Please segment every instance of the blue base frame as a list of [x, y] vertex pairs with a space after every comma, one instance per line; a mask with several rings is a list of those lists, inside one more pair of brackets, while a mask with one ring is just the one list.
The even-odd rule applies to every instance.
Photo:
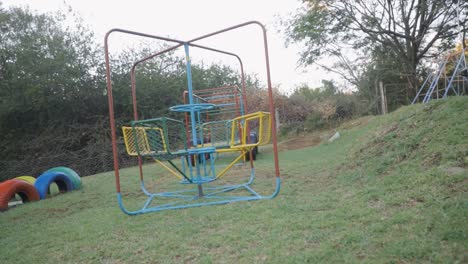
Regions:
[[[123, 204], [122, 196], [121, 193], [117, 193], [117, 198], [120, 209], [127, 215], [136, 215], [151, 212], [197, 207], [224, 204], [243, 201], [249, 201], [265, 199], [271, 199], [277, 196], [280, 190], [281, 181], [279, 177], [276, 177], [276, 185], [275, 190], [271, 195], [265, 196], [260, 195], [250, 186], [253, 182], [255, 177], [254, 171], [252, 170], [250, 178], [248, 182], [243, 184], [211, 187], [203, 188], [204, 194], [203, 198], [198, 196], [198, 188], [177, 191], [154, 193], [148, 192], [144, 185], [144, 181], [141, 181], [141, 189], [148, 197], [148, 198], [142, 208], [138, 210], [132, 211], [127, 210]], [[176, 201], [151, 207], [150, 207], [155, 198], [173, 198], [178, 200]], [[234, 196], [222, 195], [236, 190], [247, 190], [251, 194], [247, 196]], [[197, 200], [204, 200], [200, 202], [192, 202]]]

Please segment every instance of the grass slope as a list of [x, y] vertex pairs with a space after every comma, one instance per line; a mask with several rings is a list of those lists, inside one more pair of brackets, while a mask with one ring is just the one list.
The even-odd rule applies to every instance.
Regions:
[[[281, 152], [280, 157], [283, 180], [282, 190], [277, 199], [162, 212], [130, 217], [121, 213], [116, 204], [113, 173], [106, 173], [84, 178], [84, 189], [38, 202], [21, 206], [0, 214], [0, 263], [247, 263], [258, 262], [281, 263], [325, 262], [368, 263], [441, 263], [468, 262], [468, 163], [468, 98], [458, 97], [422, 105], [409, 106], [383, 117], [367, 117], [347, 123], [340, 130], [342, 136], [339, 140], [314, 147]], [[123, 170], [123, 183], [136, 187], [137, 169]], [[259, 157], [258, 166], [266, 168], [272, 155], [265, 150]], [[139, 196], [135, 192], [129, 191], [124, 194], [130, 198]]]

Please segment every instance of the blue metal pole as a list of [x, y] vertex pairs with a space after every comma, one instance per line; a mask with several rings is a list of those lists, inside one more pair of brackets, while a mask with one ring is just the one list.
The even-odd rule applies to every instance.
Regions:
[[240, 110], [241, 116], [245, 115], [244, 105], [243, 100], [243, 96], [241, 93], [240, 98]]
[[435, 87], [436, 87], [437, 83], [439, 80], [444, 68], [448, 61], [448, 58], [443, 61], [443, 62], [440, 66], [437, 72], [437, 74], [431, 83], [429, 88], [423, 100], [423, 103], [426, 103], [430, 101], [431, 97]]
[[[189, 47], [188, 43], [185, 43], [184, 46], [186, 57], [186, 63], [187, 79], [188, 91], [189, 103], [190, 105], [194, 104], [193, 97], [192, 79], [191, 68], [191, 64], [189, 52]], [[196, 124], [196, 120], [195, 111], [192, 109], [190, 113], [192, 126], [191, 125], [192, 132], [192, 136], [193, 146], [196, 147], [197, 145], [197, 141]]]
[[[184, 43], [184, 47], [186, 58], [186, 62], [187, 80], [188, 90], [189, 104], [192, 105], [194, 104], [193, 95], [192, 79], [191, 68], [191, 62], [189, 52], [189, 45], [188, 43]], [[191, 108], [190, 113], [191, 120], [192, 138], [193, 145], [196, 149], [197, 145], [196, 121], [196, 117], [194, 108]], [[195, 161], [197, 170], [197, 178], [200, 183], [201, 178], [200, 167], [200, 163]], [[202, 186], [199, 182], [198, 186], [199, 196], [203, 196], [203, 193]], [[190, 161], [191, 178], [193, 179], [192, 172], [193, 166]], [[193, 155], [194, 159], [196, 159], [196, 155]]]
[[463, 60], [464, 56], [464, 50], [463, 50], [458, 61], [457, 62], [454, 72], [451, 77], [451, 78], [446, 88], [444, 93], [443, 98], [446, 98], [448, 94], [449, 89], [451, 88], [454, 77], [458, 74], [458, 70]]
[[432, 77], [433, 73], [431, 71], [428, 76], [421, 86], [421, 87], [418, 91], [411, 104], [414, 104], [418, 98], [420, 94], [424, 88], [429, 79]]

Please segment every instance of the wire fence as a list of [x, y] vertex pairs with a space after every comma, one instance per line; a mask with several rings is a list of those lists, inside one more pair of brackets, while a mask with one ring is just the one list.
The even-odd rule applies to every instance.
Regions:
[[[88, 148], [73, 152], [69, 152], [51, 155], [25, 157], [24, 159], [6, 160], [0, 160], [0, 181], [24, 175], [28, 175], [36, 177], [38, 176], [47, 170], [54, 167], [63, 166], [71, 168], [77, 172], [82, 177], [113, 170], [113, 156], [110, 144], [105, 147], [96, 145], [91, 148]], [[137, 159], [129, 156], [122, 152], [119, 156], [119, 161], [121, 168], [134, 166], [138, 165]]]

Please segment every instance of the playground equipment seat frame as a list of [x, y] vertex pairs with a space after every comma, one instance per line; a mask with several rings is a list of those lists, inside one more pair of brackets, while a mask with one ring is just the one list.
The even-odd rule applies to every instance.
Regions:
[[[116, 184], [117, 198], [120, 209], [125, 213], [131, 215], [167, 210], [229, 203], [241, 201], [248, 201], [273, 198], [277, 196], [280, 190], [280, 173], [276, 135], [275, 115], [271, 80], [266, 29], [259, 21], [249, 21], [195, 38], [187, 41], [180, 40], [121, 29], [115, 28], [106, 33], [104, 43], [107, 86], [114, 166]], [[109, 36], [113, 33], [118, 33], [132, 35], [175, 43], [175, 45], [158, 52], [135, 62], [130, 71], [134, 122], [138, 122], [135, 74], [136, 68], [139, 64], [162, 54], [176, 49], [180, 47], [184, 47], [187, 59], [187, 70], [189, 101], [189, 107], [180, 106], [172, 109], [176, 111], [189, 112], [194, 125], [196, 107], [193, 101], [191, 82], [189, 47], [194, 47], [235, 57], [239, 61], [241, 74], [243, 107], [247, 114], [247, 99], [245, 95], [245, 81], [242, 61], [237, 54], [196, 44], [197, 41], [240, 28], [251, 25], [258, 25], [263, 33], [263, 38], [268, 94], [270, 118], [271, 140], [273, 147], [273, 154], [275, 189], [268, 195], [261, 195], [252, 188], [255, 176], [255, 170], [252, 156], [250, 160], [250, 175], [248, 181], [241, 184], [207, 187], [203, 188], [204, 180], [199, 178], [197, 182], [188, 182], [195, 185], [199, 188], [193, 189], [154, 193], [149, 192], [144, 183], [142, 164], [142, 155], [137, 155], [140, 172], [140, 186], [143, 193], [148, 197], [142, 208], [132, 211], [125, 208], [122, 198], [120, 182], [120, 170], [117, 146], [117, 132], [114, 114], [111, 73], [109, 54]], [[207, 155], [211, 157], [210, 162], [214, 162], [213, 154], [217, 151], [215, 147], [198, 147], [195, 126], [192, 125], [192, 133], [193, 147], [187, 149], [188, 155]], [[237, 159], [249, 153], [257, 144], [252, 144], [243, 138], [243, 147], [236, 147], [240, 154]], [[153, 206], [154, 198], [177, 198], [177, 201]], [[251, 195], [245, 196], [225, 195], [236, 190], [246, 190]], [[162, 164], [161, 160], [155, 159], [158, 163]], [[192, 166], [190, 158], [187, 163]], [[249, 132], [245, 137], [249, 138]]]

